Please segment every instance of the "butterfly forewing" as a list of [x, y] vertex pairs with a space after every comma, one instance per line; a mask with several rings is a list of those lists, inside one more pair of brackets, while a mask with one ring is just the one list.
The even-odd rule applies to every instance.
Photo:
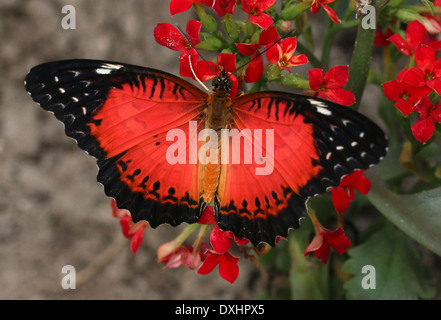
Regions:
[[99, 172], [98, 179], [104, 186], [107, 195], [115, 198], [120, 208], [125, 208], [131, 211], [134, 221], [145, 219], [154, 227], [162, 223], [178, 224], [182, 222], [196, 222], [199, 216], [199, 198], [197, 186], [197, 164], [169, 164], [166, 160], [166, 151], [171, 142], [166, 139], [167, 132], [177, 127], [188, 131], [188, 122], [193, 120], [197, 123], [198, 131], [203, 125], [203, 120], [199, 117], [205, 105], [207, 94], [182, 79], [161, 71], [112, 62], [88, 60], [70, 60], [46, 63], [33, 68], [26, 77], [25, 85], [32, 98], [45, 109], [54, 113], [57, 118], [65, 124], [65, 130], [67, 135], [77, 140], [79, 146], [98, 159]]

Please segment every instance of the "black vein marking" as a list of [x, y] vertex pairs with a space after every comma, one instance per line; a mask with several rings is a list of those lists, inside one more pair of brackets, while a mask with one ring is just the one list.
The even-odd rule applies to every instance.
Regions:
[[268, 112], [267, 119], [269, 119], [271, 115], [271, 109], [274, 102], [274, 98], [270, 98], [267, 108], [268, 108]]
[[177, 101], [178, 99], [179, 98], [177, 94], [177, 89], [178, 91], [179, 85], [176, 83], [174, 83], [174, 86], [172, 92], [176, 99]]
[[153, 84], [151, 86], [151, 92], [149, 98], [150, 100], [153, 97], [156, 89], [157, 81], [157, 77], [153, 76], [150, 78], [153, 80]]
[[161, 87], [160, 96], [159, 98], [162, 99], [164, 91], [165, 91], [165, 82], [163, 77], [161, 77], [159, 78]]

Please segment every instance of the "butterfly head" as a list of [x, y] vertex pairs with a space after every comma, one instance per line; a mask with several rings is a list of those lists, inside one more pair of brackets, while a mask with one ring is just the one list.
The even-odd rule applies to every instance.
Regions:
[[217, 95], [222, 96], [229, 96], [231, 92], [233, 85], [233, 83], [226, 72], [222, 71], [219, 76], [214, 79], [212, 83], [213, 89], [213, 90]]

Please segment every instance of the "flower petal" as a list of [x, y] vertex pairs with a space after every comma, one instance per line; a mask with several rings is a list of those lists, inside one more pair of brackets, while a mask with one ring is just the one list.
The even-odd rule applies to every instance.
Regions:
[[154, 36], [157, 43], [173, 50], [177, 51], [186, 49], [187, 40], [185, 38], [175, 27], [170, 24], [166, 23], [158, 23], [154, 30]]
[[349, 78], [348, 67], [349, 66], [345, 66], [341, 65], [343, 66], [336, 66], [328, 70], [328, 71], [324, 77], [324, 86], [327, 88], [339, 88], [345, 86]]
[[279, 44], [278, 44], [271, 46], [267, 45], [266, 48], [266, 55], [268, 62], [277, 65], [279, 64], [279, 60], [282, 54], [281, 49]]
[[329, 231], [325, 234], [323, 235], [325, 239], [325, 240], [337, 253], [341, 254], [347, 251], [352, 245], [351, 241], [348, 239], [344, 232], [342, 228], [339, 228], [335, 231]]
[[421, 24], [418, 20], [414, 20], [408, 24], [406, 31], [406, 39], [409, 46], [412, 50], [416, 50], [417, 46], [424, 42], [425, 36], [426, 38], [427, 31], [423, 24]]
[[258, 26], [263, 29], [266, 29], [273, 24], [274, 21], [273, 20], [268, 14], [264, 13], [261, 13], [257, 15], [250, 15], [249, 17], [249, 21], [254, 24]]
[[217, 224], [213, 227], [213, 228], [210, 235], [210, 242], [212, 246], [216, 253], [222, 254], [228, 251], [230, 248], [232, 244], [232, 238], [228, 233], [221, 230], [220, 229]]
[[170, 12], [172, 16], [179, 13], [186, 11], [193, 5], [193, 0], [173, 0], [170, 2], [169, 9], [170, 7]]
[[338, 186], [333, 188], [332, 189], [332, 201], [335, 208], [338, 213], [342, 213], [349, 209], [350, 203], [350, 199], [346, 191], [342, 187]]
[[414, 55], [416, 64], [417, 64], [420, 69], [426, 73], [432, 72], [433, 69], [435, 64], [436, 57], [436, 53], [434, 49], [428, 46], [424, 45], [419, 45], [416, 49]]
[[430, 113], [430, 115], [436, 122], [441, 123], [441, 104], [437, 104]]
[[219, 273], [221, 277], [231, 283], [234, 283], [237, 278], [239, 273], [239, 269], [237, 264], [239, 259], [238, 257], [235, 257], [228, 252], [227, 252], [221, 256], [219, 264]]
[[330, 7], [325, 5], [322, 5], [322, 7], [326, 12], [332, 21], [338, 24], [342, 23], [338, 16], [336, 12]]
[[369, 192], [371, 187], [371, 183], [369, 179], [363, 176], [363, 177], [354, 183], [353, 185], [356, 190], [365, 195]]
[[324, 70], [322, 69], [317, 69], [312, 69], [308, 70], [309, 83], [312, 90], [317, 91], [319, 91], [322, 84], [324, 80]]
[[280, 39], [280, 36], [275, 26], [271, 26], [266, 29], [267, 30], [262, 30], [262, 31], [259, 37], [259, 44], [262, 45], [272, 44]]
[[186, 32], [189, 39], [191, 43], [195, 46], [200, 42], [200, 38], [199, 35], [202, 24], [202, 22], [195, 20], [189, 20], [186, 27]]
[[388, 38], [389, 41], [393, 43], [402, 54], [406, 55], [411, 56], [412, 54], [411, 50], [410, 50], [408, 45], [401, 36], [401, 35], [397, 33]]
[[431, 138], [436, 127], [435, 126], [434, 120], [430, 117], [424, 119], [420, 118], [411, 128], [413, 134], [417, 140], [424, 144]]
[[[197, 69], [196, 74], [200, 81], [204, 82], [213, 78], [217, 76], [219, 72], [219, 66], [216, 64], [210, 61], [199, 61], [197, 64]], [[214, 73], [213, 68], [217, 73]], [[212, 66], [210, 68], [209, 64], [210, 65]]]
[[260, 52], [256, 52], [251, 58], [249, 63], [245, 71], [244, 81], [247, 83], [253, 83], [259, 81], [263, 73], [263, 58]]
[[194, 79], [194, 72], [193, 74], [192, 69], [193, 67], [193, 71], [197, 73], [198, 62], [199, 56], [198, 52], [194, 49], [193, 48], [188, 50], [183, 50], [180, 55], [180, 75], [183, 77], [189, 77]]
[[136, 255], [137, 252], [142, 242], [146, 225], [144, 223], [143, 227], [133, 234], [130, 247], [132, 252]]
[[355, 103], [356, 101], [355, 95], [351, 92], [342, 88], [338, 88], [334, 89], [329, 89], [325, 90], [325, 93], [331, 101], [345, 106], [349, 106]]
[[221, 255], [211, 252], [211, 249], [210, 251], [210, 255], [207, 256], [200, 267], [197, 272], [199, 274], [206, 274], [211, 273], [214, 269], [219, 263], [220, 261]]
[[217, 58], [217, 62], [219, 66], [223, 66], [225, 71], [228, 72], [235, 72], [236, 70], [236, 54], [220, 53]]
[[306, 55], [304, 54], [299, 54], [301, 55], [296, 55], [290, 58], [288, 67], [293, 67], [305, 64], [309, 62], [309, 61]]
[[386, 97], [387, 98], [392, 101], [398, 101], [402, 96], [402, 90], [400, 84], [397, 80], [392, 80], [382, 84], [384, 93]]
[[326, 243], [324, 243], [322, 247], [315, 251], [314, 253], [317, 259], [323, 263], [323, 264], [327, 264], [330, 254], [330, 248], [328, 244]]
[[196, 223], [209, 225], [216, 224], [216, 219], [215, 219], [213, 206], [206, 206], [202, 214], [197, 222]]
[[436, 91], [438, 95], [441, 95], [441, 78], [436, 78], [438, 79], [428, 80], [426, 82], [428, 87]]
[[236, 43], [236, 48], [238, 49], [239, 53], [246, 56], [250, 56], [256, 53], [256, 52], [261, 46], [262, 45], [258, 44], [240, 43]]
[[394, 105], [404, 116], [406, 116], [415, 111], [413, 109], [414, 104], [410, 101], [407, 101], [403, 99], [399, 99]]

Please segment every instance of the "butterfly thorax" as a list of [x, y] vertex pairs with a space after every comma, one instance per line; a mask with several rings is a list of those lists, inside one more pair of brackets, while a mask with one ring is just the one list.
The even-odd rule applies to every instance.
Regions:
[[232, 101], [230, 97], [230, 92], [232, 83], [228, 78], [226, 73], [222, 72], [220, 76], [214, 79], [212, 84], [213, 86], [213, 91], [210, 95], [208, 99], [207, 117], [206, 122], [206, 127], [211, 129], [218, 130], [228, 127], [231, 121], [231, 117], [230, 113], [231, 109]]

